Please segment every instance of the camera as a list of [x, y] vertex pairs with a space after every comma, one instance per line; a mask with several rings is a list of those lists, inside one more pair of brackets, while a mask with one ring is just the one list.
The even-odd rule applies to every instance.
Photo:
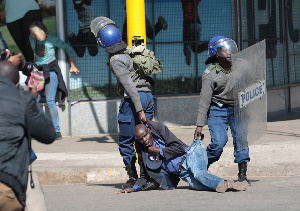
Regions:
[[[33, 63], [31, 62], [27, 62], [21, 59], [19, 65], [17, 66], [18, 70], [23, 72], [24, 75], [30, 75], [30, 73], [33, 69]], [[6, 61], [12, 56], [16, 55], [16, 54], [12, 52], [7, 58], [7, 54], [5, 49], [1, 49], [0, 52], [0, 61]]]

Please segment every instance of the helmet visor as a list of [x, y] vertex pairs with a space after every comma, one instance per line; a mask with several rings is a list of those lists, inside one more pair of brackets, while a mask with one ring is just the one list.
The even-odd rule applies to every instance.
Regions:
[[226, 54], [234, 54], [238, 52], [237, 46], [234, 40], [233, 40], [229, 38], [224, 38], [219, 40], [215, 43], [214, 43], [212, 47], [216, 50], [218, 56], [225, 57], [226, 57]]
[[98, 17], [93, 20], [92, 21], [90, 25], [91, 32], [93, 33], [96, 38], [99, 34], [106, 26], [111, 25], [115, 25], [116, 27], [116, 24], [111, 19], [101, 16], [99, 17]]

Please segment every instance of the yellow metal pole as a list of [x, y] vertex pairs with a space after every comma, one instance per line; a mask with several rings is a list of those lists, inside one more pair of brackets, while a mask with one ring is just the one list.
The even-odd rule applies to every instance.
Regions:
[[126, 6], [127, 26], [127, 40], [128, 46], [131, 46], [135, 44], [135, 40], [136, 38], [136, 43], [137, 45], [143, 43], [146, 45], [146, 36], [145, 15], [145, 5], [144, 0], [126, 0]]

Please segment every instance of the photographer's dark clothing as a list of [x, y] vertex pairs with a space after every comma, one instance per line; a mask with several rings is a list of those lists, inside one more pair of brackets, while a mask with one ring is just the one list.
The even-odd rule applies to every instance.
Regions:
[[[16, 194], [18, 199], [22, 205], [25, 205], [25, 195], [27, 187], [28, 171], [28, 167], [30, 163], [30, 148], [26, 133], [29, 126], [29, 131], [32, 137], [38, 141], [47, 144], [52, 143], [55, 139], [55, 132], [50, 120], [47, 117], [31, 93], [19, 90], [15, 86], [8, 78], [0, 76], [0, 157], [0, 181], [13, 189]], [[26, 123], [25, 112], [27, 112], [27, 116], [28, 124]], [[25, 102], [22, 99], [24, 98]]]

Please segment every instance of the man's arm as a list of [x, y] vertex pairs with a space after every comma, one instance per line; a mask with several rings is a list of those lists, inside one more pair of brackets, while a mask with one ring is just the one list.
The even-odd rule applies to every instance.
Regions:
[[149, 121], [147, 121], [151, 124], [150, 127], [152, 131], [153, 132], [158, 133], [158, 134], [166, 143], [166, 147], [161, 150], [160, 154], [164, 156], [167, 160], [171, 158], [179, 155], [185, 153], [185, 148], [187, 145], [185, 144], [172, 133], [166, 126], [159, 122]]
[[203, 75], [202, 76], [202, 86], [200, 96], [200, 101], [197, 116], [196, 125], [199, 126], [203, 127], [207, 118], [207, 114], [211, 103], [213, 92], [214, 87], [214, 83], [215, 83], [212, 77], [208, 71], [205, 71]]
[[130, 71], [126, 65], [125, 57], [121, 54], [122, 55], [116, 55], [111, 59], [110, 63], [110, 67], [113, 73], [124, 88], [128, 94], [132, 101], [135, 107], [137, 113], [143, 110], [140, 100], [140, 98], [136, 88], [136, 86], [131, 77], [132, 75]]
[[56, 134], [53, 126], [51, 122], [39, 105], [36, 101], [34, 97], [31, 93], [21, 90], [23, 92], [26, 103], [27, 114], [28, 118], [29, 130], [31, 137], [32, 137], [38, 141], [43, 143], [46, 144], [50, 144], [55, 140]]

